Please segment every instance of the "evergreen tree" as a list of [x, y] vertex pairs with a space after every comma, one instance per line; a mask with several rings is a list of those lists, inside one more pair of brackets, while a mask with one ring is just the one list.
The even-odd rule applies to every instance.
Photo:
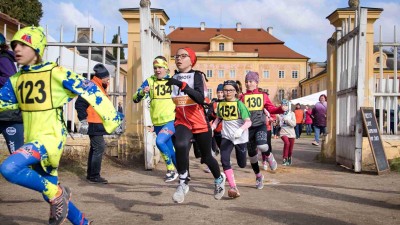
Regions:
[[[121, 46], [120, 50], [121, 48], [120, 53], [120, 59], [123, 60], [125, 59], [124, 47], [123, 49]], [[112, 43], [118, 43], [118, 34], [116, 34], [113, 36]], [[113, 55], [116, 59], [117, 55], [117, 48], [113, 48]], [[120, 43], [122, 43], [122, 41], [120, 38]]]
[[40, 3], [39, 0], [0, 0], [0, 12], [4, 13], [12, 17], [29, 26], [32, 25], [38, 26], [43, 13], [41, 1]]

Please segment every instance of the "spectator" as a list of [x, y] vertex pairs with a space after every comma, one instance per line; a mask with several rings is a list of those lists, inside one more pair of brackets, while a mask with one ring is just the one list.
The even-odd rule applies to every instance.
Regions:
[[[87, 179], [89, 183], [102, 184], [106, 184], [109, 182], [100, 175], [102, 162], [102, 158], [106, 147], [105, 141], [103, 135], [109, 134], [104, 127], [100, 116], [96, 113], [94, 109], [86, 100], [79, 96], [75, 103], [75, 107], [80, 124], [79, 132], [83, 134], [88, 134], [90, 139], [90, 148], [87, 165]], [[107, 89], [109, 81], [109, 73], [103, 64], [99, 64], [101, 63], [95, 65], [93, 69], [95, 72], [95, 74], [91, 80], [98, 88], [103, 94], [107, 96]]]
[[327, 114], [327, 99], [326, 95], [322, 94], [319, 98], [319, 102], [316, 103], [315, 106], [312, 111], [312, 116], [314, 128], [315, 135], [315, 139], [312, 143], [313, 145], [318, 146], [319, 146], [319, 139], [321, 134], [326, 134]]
[[311, 135], [312, 131], [312, 125], [313, 121], [311, 117], [312, 111], [312, 109], [308, 106], [306, 104], [304, 112], [305, 114], [306, 133], [307, 135]]
[[297, 103], [294, 112], [296, 119], [295, 134], [296, 132], [296, 139], [299, 139], [301, 135], [304, 121], [305, 119], [304, 110], [301, 109], [301, 107], [300, 103]]
[[[16, 149], [17, 149], [23, 145], [24, 141], [23, 124], [21, 112], [18, 108], [14, 110], [5, 111], [0, 113], [0, 133], [2, 133], [7, 145], [10, 154], [14, 153]], [[14, 52], [10, 51], [5, 38], [0, 32], [0, 88], [4, 86], [11, 76], [17, 72], [15, 64]]]

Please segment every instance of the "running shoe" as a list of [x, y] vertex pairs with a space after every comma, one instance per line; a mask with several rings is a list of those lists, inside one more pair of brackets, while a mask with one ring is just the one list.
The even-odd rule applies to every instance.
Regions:
[[71, 197], [71, 193], [70, 188], [59, 185], [62, 191], [61, 195], [50, 201], [50, 212], [49, 225], [57, 225], [61, 224], [66, 220], [68, 213], [68, 205]]
[[311, 143], [313, 144], [311, 145], [319, 146], [319, 143], [315, 141]]
[[226, 175], [223, 173], [221, 173], [221, 176], [219, 178], [215, 179], [215, 184], [214, 197], [216, 200], [220, 200], [223, 197], [225, 190]]
[[271, 170], [273, 171], [277, 169], [277, 163], [272, 153], [270, 153], [270, 154], [267, 158], [268, 163]]
[[290, 157], [288, 157], [287, 164], [290, 165], [292, 164], [292, 158]]
[[179, 174], [174, 171], [168, 170], [165, 177], [165, 182], [170, 182], [175, 180], [176, 178], [177, 180], [178, 175]]
[[267, 161], [264, 161], [262, 162], [263, 170], [267, 171], [265, 170], [268, 170], [268, 166]]
[[87, 181], [92, 184], [108, 184], [108, 182], [105, 178], [101, 177], [97, 177], [93, 178], [88, 178]]
[[180, 184], [177, 188], [172, 198], [173, 198], [174, 202], [178, 203], [182, 203], [184, 200], [186, 194], [188, 193], [189, 189], [189, 185], [182, 183], [184, 184]]
[[256, 188], [259, 189], [263, 189], [264, 185], [264, 177], [263, 175], [260, 177], [256, 177]]
[[228, 191], [228, 196], [231, 198], [235, 198], [240, 197], [240, 194], [237, 188], [238, 187], [233, 187], [235, 188], [230, 188]]
[[288, 163], [288, 159], [287, 158], [283, 158], [283, 160], [282, 165], [286, 166], [290, 165]]

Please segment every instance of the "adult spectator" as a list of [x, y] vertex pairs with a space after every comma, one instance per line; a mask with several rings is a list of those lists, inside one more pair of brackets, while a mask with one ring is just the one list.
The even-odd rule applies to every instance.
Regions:
[[301, 135], [304, 121], [305, 119], [304, 111], [301, 107], [300, 103], [297, 103], [294, 112], [296, 119], [295, 134], [296, 132], [296, 139], [299, 139]]
[[312, 141], [312, 145], [319, 146], [319, 139], [321, 134], [326, 134], [327, 114], [327, 96], [323, 94], [319, 96], [319, 102], [316, 103], [312, 111], [312, 116], [314, 127], [315, 139], [313, 143]]
[[[0, 113], [0, 131], [5, 139], [10, 154], [14, 153], [15, 150], [22, 146], [24, 142], [24, 138], [22, 118], [21, 112], [18, 108], [18, 110], [13, 110], [5, 111]], [[14, 53], [8, 49], [10, 48], [6, 43], [6, 39], [3, 34], [0, 33], [0, 88], [4, 86], [11, 76], [17, 72], [15, 64], [15, 60]]]
[[[75, 109], [77, 110], [77, 114], [80, 124], [79, 132], [83, 134], [88, 134], [90, 139], [90, 149], [88, 158], [87, 169], [87, 179], [89, 183], [103, 184], [107, 184], [109, 182], [107, 180], [100, 176], [102, 160], [106, 145], [103, 135], [107, 135], [108, 134], [104, 127], [101, 119], [92, 106], [90, 106], [88, 102], [80, 96], [79, 96], [75, 104]], [[106, 91], [108, 86], [109, 80], [109, 73], [105, 66], [99, 63], [95, 65], [93, 69], [95, 72], [95, 74], [91, 80], [104, 94], [108, 96]]]
[[312, 131], [312, 125], [313, 121], [311, 117], [312, 113], [312, 109], [308, 106], [306, 104], [304, 112], [305, 113], [305, 117], [306, 133], [307, 135], [311, 135]]

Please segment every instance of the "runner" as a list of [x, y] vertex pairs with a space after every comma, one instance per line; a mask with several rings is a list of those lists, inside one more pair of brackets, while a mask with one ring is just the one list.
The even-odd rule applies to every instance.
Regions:
[[157, 136], [156, 141], [157, 148], [159, 149], [166, 164], [167, 170], [165, 177], [165, 182], [170, 182], [174, 180], [178, 177], [178, 173], [175, 171], [176, 159], [171, 136], [175, 133], [174, 123], [175, 115], [175, 105], [171, 98], [171, 87], [166, 85], [167, 79], [170, 78], [168, 64], [166, 58], [162, 56], [158, 56], [153, 60], [154, 75], [145, 80], [133, 96], [133, 102], [138, 103], [149, 95], [150, 101], [150, 116]]
[[[281, 138], [284, 143], [283, 150], [283, 155], [282, 153], [283, 160], [282, 165], [287, 166], [291, 165], [292, 163], [292, 156], [296, 135], [295, 130], [296, 122], [296, 118], [295, 113], [288, 110], [284, 113], [279, 115], [279, 120], [281, 129], [280, 134]], [[290, 102], [285, 99], [283, 99], [281, 103], [282, 107], [288, 109]]]
[[0, 90], [0, 111], [10, 110], [20, 108], [22, 112], [24, 129], [25, 144], [3, 162], [0, 169], [2, 175], [10, 182], [42, 193], [46, 201], [50, 202], [50, 213], [49, 224], [62, 224], [67, 217], [74, 224], [89, 224], [88, 219], [76, 207], [70, 200], [71, 192], [68, 187], [58, 184], [58, 169], [60, 160], [66, 140], [67, 132], [63, 117], [63, 106], [79, 94], [94, 106], [98, 114], [102, 116], [105, 128], [110, 134], [121, 122], [123, 116], [118, 114], [109, 100], [93, 83], [83, 77], [52, 62], [43, 62], [42, 58], [44, 49], [47, 43], [43, 27], [24, 27], [16, 33], [11, 41], [11, 45], [15, 53], [16, 61], [22, 66], [19, 72], [10, 78]]
[[220, 118], [222, 119], [222, 128], [221, 135], [222, 133], [221, 148], [221, 160], [222, 166], [230, 187], [228, 193], [228, 197], [235, 198], [240, 196], [234, 177], [234, 175], [230, 160], [231, 153], [234, 147], [238, 166], [241, 168], [246, 168], [246, 158], [247, 150], [246, 146], [248, 141], [248, 129], [251, 125], [250, 114], [244, 103], [238, 100], [239, 90], [237, 83], [232, 80], [224, 81], [223, 92], [224, 90], [225, 100], [218, 103], [217, 112], [217, 117], [212, 126], [213, 130], [218, 126]]
[[175, 128], [176, 132], [173, 137], [173, 141], [176, 152], [177, 168], [179, 175], [179, 184], [173, 196], [173, 200], [178, 203], [182, 203], [189, 190], [188, 177], [190, 141], [193, 136], [201, 152], [201, 158], [208, 167], [215, 178], [215, 183], [214, 198], [218, 200], [221, 199], [225, 191], [225, 176], [220, 170], [217, 160], [211, 155], [211, 146], [212, 132], [203, 107], [207, 89], [205, 85], [205, 77], [204, 73], [192, 69], [197, 60], [195, 53], [191, 48], [180, 48], [175, 55], [175, 62], [178, 69], [173, 77], [167, 83], [167, 85], [173, 85], [172, 98], [176, 106]]
[[276, 107], [272, 104], [267, 94], [258, 90], [259, 76], [257, 72], [249, 71], [246, 75], [245, 79], [245, 83], [247, 91], [241, 99], [249, 110], [251, 115], [251, 120], [252, 124], [249, 129], [249, 133], [248, 152], [250, 159], [251, 165], [256, 176], [256, 189], [262, 189], [264, 185], [264, 177], [260, 171], [258, 163], [257, 148], [261, 151], [266, 153], [267, 160], [271, 169], [272, 170], [276, 170], [277, 166], [276, 160], [275, 160], [273, 155], [268, 148], [267, 139], [266, 116], [266, 112], [263, 110], [267, 110], [270, 113], [274, 114], [279, 113], [283, 113], [282, 108]]

